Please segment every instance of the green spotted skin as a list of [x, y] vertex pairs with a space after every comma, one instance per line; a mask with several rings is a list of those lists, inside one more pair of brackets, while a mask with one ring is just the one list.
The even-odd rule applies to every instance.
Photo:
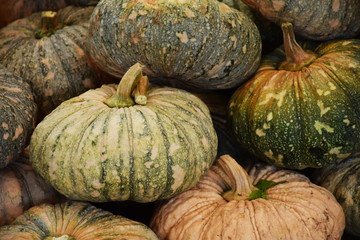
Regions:
[[42, 117], [50, 112], [62, 102], [72, 97], [79, 95], [89, 89], [100, 86], [100, 84], [94, 76], [93, 71], [90, 65], [85, 47], [85, 41], [88, 30], [88, 21], [92, 12], [94, 7], [72, 7], [70, 6], [57, 11], [57, 18], [56, 30], [52, 35], [40, 37], [38, 34], [41, 28], [41, 12], [35, 13], [28, 17], [16, 21], [0, 30], [0, 63], [4, 65], [8, 70], [18, 76], [22, 77], [24, 81], [28, 82], [31, 86], [35, 95], [35, 99], [39, 107], [39, 112]]
[[208, 169], [216, 156], [217, 148], [217, 139], [208, 108], [200, 99], [185, 91], [166, 87], [161, 88], [155, 87], [149, 89], [147, 97], [149, 102], [145, 105], [137, 105], [121, 108], [110, 108], [103, 102], [115, 93], [117, 85], [103, 85], [101, 88], [89, 91], [62, 104], [50, 114], [36, 127], [30, 143], [30, 159], [35, 169], [57, 190], [71, 199], [99, 202], [125, 200], [132, 200], [140, 202], [149, 202], [159, 199], [168, 198], [193, 186]]
[[0, 239], [5, 240], [96, 240], [122, 240], [126, 239], [139, 240], [157, 240], [158, 238], [150, 228], [143, 224], [109, 212], [95, 207], [87, 203], [68, 201], [60, 204], [44, 204], [33, 207], [17, 218], [12, 224], [0, 227]]
[[37, 108], [35, 103], [33, 94], [29, 85], [20, 78], [15, 76], [0, 65], [0, 168], [3, 168], [9, 164], [13, 159], [17, 158], [29, 143], [31, 135], [35, 127]]
[[333, 193], [335, 197], [344, 209], [346, 222], [346, 226], [345, 230], [351, 234], [360, 237], [360, 157], [350, 157], [339, 163], [336, 163], [325, 168], [320, 169], [315, 172], [317, 176], [315, 182], [316, 183], [326, 188]]
[[229, 122], [241, 145], [246, 149], [263, 160], [276, 165], [294, 169], [303, 169], [309, 167], [320, 168], [341, 160], [360, 150], [360, 107], [359, 103], [360, 95], [360, 41], [355, 39], [323, 43], [314, 50], [318, 57], [309, 65], [297, 71], [278, 70], [278, 65], [284, 60], [284, 53], [282, 49], [278, 49], [264, 58], [256, 75], [234, 93], [230, 101], [228, 110]]
[[89, 36], [88, 44], [92, 58], [103, 70], [115, 76], [122, 76], [127, 69], [138, 61], [145, 66], [144, 73], [155, 80], [170, 85], [169, 83], [175, 82], [175, 86], [183, 86], [188, 88], [205, 89], [228, 89], [239, 85], [256, 70], [260, 62], [261, 46], [261, 39], [256, 26], [249, 17], [243, 13], [215, 0], [103, 0], [97, 5], [90, 19]]

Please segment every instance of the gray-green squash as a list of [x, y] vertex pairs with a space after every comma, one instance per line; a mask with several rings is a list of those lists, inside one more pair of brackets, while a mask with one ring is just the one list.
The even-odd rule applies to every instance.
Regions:
[[139, 202], [148, 202], [171, 197], [195, 185], [202, 175], [207, 171], [214, 160], [217, 150], [217, 139], [208, 108], [200, 99], [183, 90], [166, 87], [147, 86], [147, 77], [142, 75], [140, 64], [134, 64], [123, 77], [119, 85], [104, 85], [100, 88], [88, 91], [64, 102], [37, 125], [32, 136], [30, 144], [30, 159], [35, 170], [57, 190], [71, 199], [97, 202], [131, 200]]

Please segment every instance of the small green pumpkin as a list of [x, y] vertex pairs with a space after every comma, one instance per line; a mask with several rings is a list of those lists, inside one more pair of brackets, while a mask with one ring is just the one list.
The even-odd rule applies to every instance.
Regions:
[[135, 64], [124, 76], [119, 85], [104, 85], [96, 90], [92, 90], [64, 102], [37, 125], [32, 136], [30, 146], [30, 159], [35, 169], [56, 189], [70, 199], [91, 201], [95, 202], [133, 200], [139, 202], [148, 202], [171, 197], [195, 185], [202, 175], [208, 170], [215, 158], [217, 150], [217, 139], [208, 108], [200, 99], [189, 93], [182, 90], [171, 88], [150, 86], [147, 91], [146, 77], [142, 75], [140, 64]]
[[29, 84], [25, 82], [20, 78], [15, 76], [0, 65], [0, 142], [0, 168], [7, 166], [13, 159], [17, 158], [29, 143], [31, 135], [35, 127], [36, 116], [37, 112], [37, 107], [34, 100], [34, 97]]
[[220, 2], [213, 0], [186, 0], [182, 1], [168, 0], [141, 1], [135, 0], [104, 0], [97, 5], [90, 20], [89, 37], [89, 48], [93, 59], [103, 70], [115, 76], [122, 76], [130, 66], [138, 62], [144, 65], [144, 73], [155, 80], [164, 82], [175, 81], [185, 84], [188, 88], [211, 89], [225, 89], [237, 86], [250, 76], [258, 67], [261, 51], [261, 40], [257, 27], [248, 16]]
[[256, 75], [246, 83], [238, 88], [231, 98], [229, 105], [229, 121], [240, 145], [261, 159], [270, 163], [288, 168], [301, 169], [309, 167], [320, 168], [342, 160], [360, 150], [360, 84], [359, 80], [360, 68], [360, 40], [356, 39], [328, 42], [321, 44], [313, 51], [308, 50], [304, 51], [296, 42], [291, 24], [283, 24], [285, 54], [283, 48], [279, 48], [274, 52], [264, 57]]

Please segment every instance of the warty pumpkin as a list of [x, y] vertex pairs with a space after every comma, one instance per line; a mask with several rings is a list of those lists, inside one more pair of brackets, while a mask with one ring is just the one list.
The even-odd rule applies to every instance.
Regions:
[[42, 204], [31, 208], [22, 215], [17, 218], [12, 224], [0, 227], [0, 239], [3, 240], [92, 240], [102, 240], [106, 239], [117, 240], [131, 239], [138, 240], [158, 240], [157, 236], [146, 225], [126, 218], [121, 216], [115, 215], [107, 211], [97, 208], [90, 204], [82, 202], [78, 202], [66, 201], [67, 202], [56, 204]]
[[6, 167], [0, 170], [0, 226], [10, 224], [14, 219], [23, 214], [23, 212], [36, 205], [44, 203], [54, 203], [60, 200], [61, 196], [35, 172], [29, 163], [28, 159], [22, 156], [21, 156]]
[[58, 191], [71, 199], [97, 202], [131, 200], [139, 202], [148, 202], [171, 197], [193, 186], [208, 169], [215, 159], [217, 148], [217, 140], [216, 135], [207, 106], [198, 98], [183, 90], [165, 87], [147, 86], [147, 77], [142, 75], [141, 66], [137, 63], [129, 69], [118, 85], [105, 85], [95, 90], [90, 90], [85, 93], [64, 102], [37, 125], [32, 136], [30, 144], [30, 159], [35, 169]]
[[324, 0], [320, 1], [304, 0], [241, 0], [245, 3], [257, 11], [267, 19], [279, 25], [284, 22], [290, 22], [294, 25], [294, 29], [296, 33], [308, 39], [319, 40], [326, 41], [324, 40], [345, 39], [355, 37], [360, 31], [360, 0]]
[[50, 112], [63, 101], [80, 94], [84, 92], [88, 89], [94, 88], [100, 85], [99, 81], [94, 76], [85, 47], [85, 41], [88, 31], [88, 22], [90, 15], [93, 11], [93, 7], [77, 7], [69, 6], [56, 12], [40, 12], [12, 23], [0, 30], [0, 63], [4, 65], [8, 70], [16, 75], [21, 77], [31, 85], [39, 108], [39, 112], [42, 117]]
[[308, 178], [296, 172], [285, 170], [261, 163], [257, 163], [246, 172], [235, 160], [228, 155], [220, 157], [195, 187], [176, 196], [162, 205], [152, 219], [150, 226], [160, 239], [173, 240], [207, 240], [234, 239], [239, 240], [282, 239], [341, 239], [345, 223], [343, 210], [332, 194], [327, 190], [310, 182]]
[[148, 75], [152, 81], [157, 81], [165, 84], [172, 81], [179, 82], [189, 89], [225, 89], [237, 86], [253, 73], [258, 67], [261, 51], [261, 40], [256, 25], [246, 15], [215, 0], [186, 0], [182, 1], [156, 0], [151, 1], [141, 0], [103, 0], [97, 5], [90, 20], [88, 45], [92, 57], [101, 69], [115, 76], [122, 76], [129, 67], [137, 62], [144, 64], [144, 73]]
[[303, 169], [309, 167], [320, 168], [341, 160], [360, 150], [360, 107], [358, 99], [360, 98], [360, 43], [358, 39], [327, 42], [320, 44], [314, 49], [305, 50], [296, 42], [291, 24], [283, 24], [284, 38], [284, 48], [280, 48], [264, 57], [256, 75], [243, 85], [238, 88], [232, 96], [229, 105], [229, 122], [241, 146], [262, 160], [269, 162], [278, 166], [295, 169]]
[[20, 78], [13, 75], [2, 66], [0, 64], [0, 140], [0, 168], [7, 166], [13, 159], [17, 158], [29, 143], [31, 135], [35, 127], [37, 108], [30, 85], [25, 82]]
[[324, 187], [334, 194], [334, 196], [344, 209], [346, 221], [346, 226], [345, 230], [351, 234], [360, 237], [360, 158], [357, 156], [348, 158], [339, 163], [336, 163], [327, 167], [319, 169], [314, 172], [315, 177], [314, 182]]

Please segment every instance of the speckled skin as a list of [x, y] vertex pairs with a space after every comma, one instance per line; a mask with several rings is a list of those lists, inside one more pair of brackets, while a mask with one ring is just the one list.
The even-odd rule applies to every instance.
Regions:
[[97, 202], [131, 200], [139, 202], [148, 202], [171, 197], [195, 185], [200, 178], [209, 168], [215, 158], [217, 150], [217, 140], [208, 109], [200, 99], [185, 91], [172, 88], [162, 88], [154, 87], [149, 90], [147, 96], [149, 102], [145, 105], [137, 105], [119, 108], [110, 108], [103, 102], [116, 92], [116, 85], [104, 85], [100, 88], [90, 91], [64, 102], [41, 122], [37, 126], [32, 137], [30, 145], [30, 159], [35, 169], [58, 191], [71, 199], [92, 201]]
[[360, 157], [352, 157], [346, 159], [340, 163], [333, 164], [333, 165], [315, 171], [316, 177], [314, 180], [316, 183], [326, 188], [333, 193], [336, 198], [343, 208], [345, 213], [346, 221], [346, 231], [356, 236], [360, 237]]
[[345, 39], [355, 37], [360, 31], [360, 0], [323, 0], [319, 1], [307, 0], [241, 0], [246, 4], [255, 9], [268, 19], [273, 22], [280, 24], [284, 22], [291, 22], [294, 26], [295, 32], [309, 39], [320, 40]]
[[30, 137], [34, 129], [35, 125], [37, 111], [37, 107], [35, 103], [33, 94], [29, 85], [20, 78], [13, 75], [0, 65], [0, 169], [6, 166], [22, 152], [29, 143]]
[[115, 76], [120, 76], [137, 61], [146, 66], [143, 72], [154, 80], [159, 79], [164, 82], [178, 81], [190, 88], [209, 89], [225, 89], [237, 86], [248, 78], [258, 67], [261, 51], [261, 39], [255, 24], [246, 15], [215, 0], [173, 0], [169, 1], [161, 0], [107, 0], [99, 2], [90, 19], [89, 38], [89, 47], [92, 57], [103, 70]]
[[80, 94], [88, 89], [97, 87], [100, 84], [94, 76], [88, 60], [88, 56], [85, 49], [85, 41], [88, 30], [88, 22], [90, 15], [93, 11], [93, 7], [81, 8], [83, 7], [67, 7], [58, 11], [57, 16], [59, 26], [64, 26], [49, 37], [42, 37], [38, 39], [36, 36], [41, 24], [41, 13], [35, 13], [29, 17], [17, 21], [0, 30], [0, 63], [4, 65], [8, 70], [16, 75], [20, 76], [31, 85], [39, 108], [39, 113], [43, 116], [47, 114], [63, 101]]
[[[231, 158], [224, 167], [217, 161], [195, 187], [174, 197], [160, 207], [151, 221], [150, 226], [161, 240], [226, 240], [230, 239], [243, 240], [265, 240], [295, 239], [318, 240], [322, 239], [337, 240], [341, 238], [345, 225], [344, 214], [340, 205], [329, 191], [312, 183], [304, 176], [298, 173], [259, 163], [248, 169], [248, 173]], [[253, 187], [261, 179], [277, 182], [287, 181], [266, 190], [267, 199], [259, 198], [252, 200], [246, 200]], [[226, 192], [237, 189], [235, 196], [245, 199], [226, 200], [223, 196]]]
[[158, 240], [157, 236], [147, 226], [143, 224], [109, 212], [95, 207], [89, 204], [80, 202], [67, 202], [53, 205], [51, 204], [44, 204], [31, 208], [18, 218], [10, 225], [4, 226], [0, 228], [0, 239], [3, 240], [91, 240], [122, 240], [126, 239], [137, 240]]
[[360, 40], [344, 40], [320, 44], [315, 51], [317, 58], [308, 66], [296, 71], [279, 70], [278, 65], [284, 60], [284, 53], [282, 49], [278, 49], [273, 53], [265, 57], [255, 76], [234, 93], [229, 103], [229, 121], [241, 145], [261, 159], [276, 165], [296, 169], [301, 169], [309, 167], [320, 168], [341, 160], [360, 150], [360, 85], [359, 81], [360, 71]]
[[59, 194], [36, 173], [28, 162], [27, 158], [19, 157], [12, 163], [5, 168], [0, 170], [0, 226], [9, 224], [29, 208], [42, 203], [53, 203], [59, 200], [60, 198]]

